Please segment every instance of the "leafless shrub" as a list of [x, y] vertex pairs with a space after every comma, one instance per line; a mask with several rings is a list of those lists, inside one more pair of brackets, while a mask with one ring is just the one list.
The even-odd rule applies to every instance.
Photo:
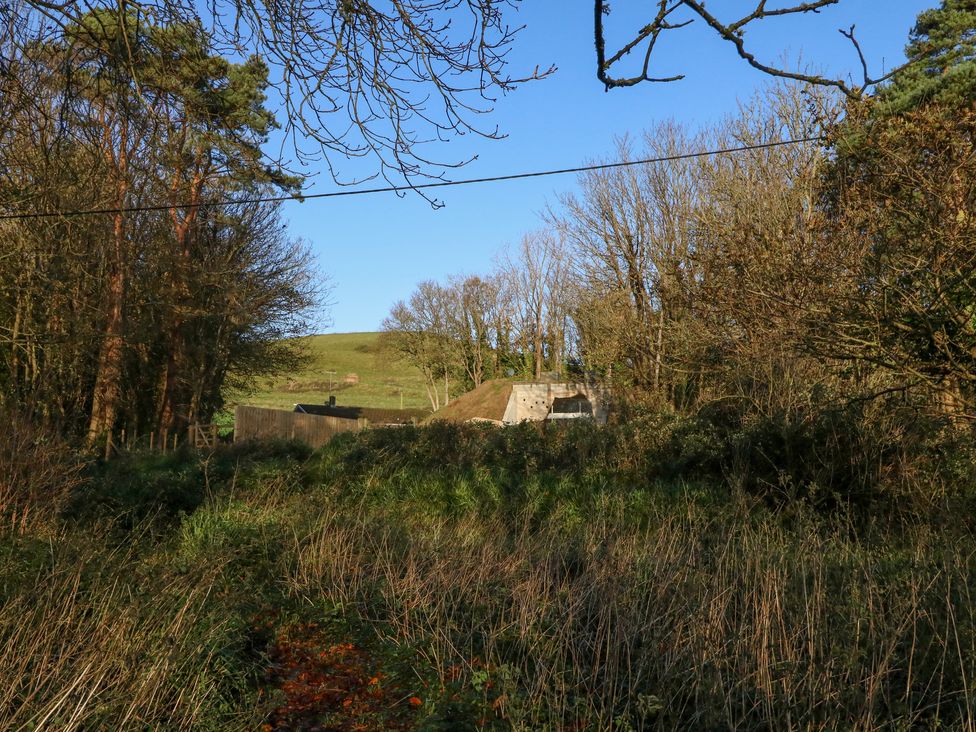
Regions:
[[24, 411], [0, 404], [0, 421], [4, 426], [0, 433], [0, 524], [0, 530], [12, 530], [18, 533], [41, 530], [45, 525], [49, 525], [70, 495], [83, 481], [83, 463], [56, 432], [40, 424]]

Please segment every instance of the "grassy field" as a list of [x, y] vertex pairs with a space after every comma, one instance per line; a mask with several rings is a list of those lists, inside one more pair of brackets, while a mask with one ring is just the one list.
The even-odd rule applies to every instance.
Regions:
[[643, 730], [973, 730], [976, 668], [976, 561], [969, 499], [904, 523], [880, 502], [865, 516], [814, 511], [806, 501], [778, 504], [727, 484], [698, 423], [654, 416], [619, 428], [576, 424], [553, 430], [439, 423], [342, 435], [317, 453], [293, 442], [226, 446], [212, 452], [134, 453], [72, 473], [72, 457], [39, 440], [16, 446], [16, 480], [0, 483], [0, 730], [188, 729], [224, 732], [519, 730], [639, 732]]
[[228, 402], [229, 407], [239, 404], [290, 409], [295, 403], [322, 403], [327, 401], [330, 393], [336, 395], [338, 405], [390, 408], [401, 407], [408, 408], [430, 408], [419, 371], [405, 363], [399, 362], [380, 352], [378, 346], [379, 332], [314, 335], [303, 340], [311, 357], [311, 362], [303, 372], [279, 376], [262, 383], [255, 392], [248, 394], [232, 394]]

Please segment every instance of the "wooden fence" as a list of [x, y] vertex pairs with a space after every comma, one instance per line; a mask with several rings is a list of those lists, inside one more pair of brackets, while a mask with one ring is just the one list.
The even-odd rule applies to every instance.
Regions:
[[155, 432], [139, 435], [124, 428], [117, 432], [106, 433], [104, 444], [104, 456], [106, 460], [128, 452], [148, 450], [162, 452], [173, 451], [187, 444], [198, 449], [215, 449], [224, 438], [220, 436], [221, 426], [213, 424], [204, 425], [190, 424], [185, 431], [180, 430]]
[[365, 419], [351, 419], [329, 416], [312, 415], [282, 410], [248, 406], [236, 406], [235, 410], [234, 433], [234, 441], [239, 442], [254, 439], [297, 439], [305, 442], [313, 447], [318, 447], [326, 443], [335, 435], [341, 432], [358, 431], [365, 428], [368, 423]]

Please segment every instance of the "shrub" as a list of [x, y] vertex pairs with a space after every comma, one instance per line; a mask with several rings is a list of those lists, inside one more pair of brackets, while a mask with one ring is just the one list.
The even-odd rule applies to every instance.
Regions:
[[46, 427], [18, 409], [0, 405], [0, 467], [0, 530], [12, 530], [18, 533], [34, 532], [51, 527], [58, 514], [82, 484], [84, 463], [55, 431]]
[[87, 519], [110, 516], [130, 527], [141, 524], [150, 517], [162, 523], [173, 522], [181, 515], [193, 513], [209, 495], [233, 490], [238, 483], [250, 480], [253, 474], [268, 473], [275, 475], [283, 472], [284, 466], [304, 462], [313, 452], [308, 446], [298, 441], [257, 441], [220, 447], [213, 453], [205, 456], [187, 448], [167, 453], [146, 451], [127, 453], [98, 466], [85, 489], [76, 493], [68, 511], [69, 516]]

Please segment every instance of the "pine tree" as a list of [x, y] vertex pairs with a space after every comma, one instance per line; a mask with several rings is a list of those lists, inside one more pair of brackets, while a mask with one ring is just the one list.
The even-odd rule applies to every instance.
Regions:
[[941, 7], [920, 13], [906, 48], [906, 56], [912, 63], [899, 73], [878, 95], [880, 113], [885, 115], [902, 114], [926, 105], [932, 104], [948, 108], [963, 108], [972, 105], [976, 99], [976, 0], [943, 0]]
[[971, 213], [976, 207], [976, 28], [976, 0], [943, 0], [941, 7], [921, 13], [905, 51], [912, 62], [867, 104], [852, 106], [838, 133], [824, 188], [828, 236], [851, 252], [848, 295], [835, 298], [824, 336], [832, 355], [882, 367], [905, 384], [925, 384], [934, 392], [950, 417], [976, 414], [976, 219]]

